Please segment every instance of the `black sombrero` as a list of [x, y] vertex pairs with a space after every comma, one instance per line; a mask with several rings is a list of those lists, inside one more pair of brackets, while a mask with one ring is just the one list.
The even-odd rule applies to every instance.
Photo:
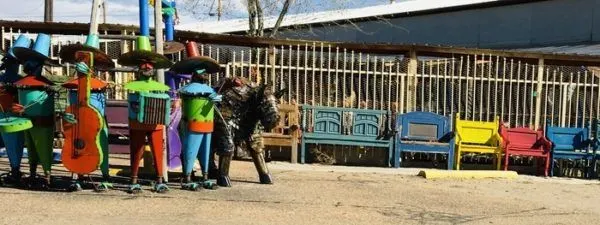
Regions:
[[152, 52], [151, 49], [149, 39], [147, 36], [139, 36], [136, 41], [137, 47], [136, 51], [131, 51], [123, 54], [119, 57], [118, 62], [120, 65], [127, 66], [139, 66], [145, 63], [151, 63], [156, 69], [167, 68], [171, 67], [173, 64], [168, 58], [163, 55]]
[[78, 43], [65, 46], [63, 46], [59, 54], [60, 58], [64, 61], [70, 63], [76, 63], [75, 55], [77, 51], [85, 51], [92, 52], [94, 56], [94, 67], [97, 69], [111, 69], [115, 67], [114, 63], [108, 55], [99, 49], [99, 40], [97, 35], [88, 35], [87, 39], [85, 44]]

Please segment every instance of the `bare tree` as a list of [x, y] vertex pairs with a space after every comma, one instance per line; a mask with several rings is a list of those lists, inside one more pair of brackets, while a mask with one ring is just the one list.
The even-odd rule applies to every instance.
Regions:
[[[308, 12], [312, 12], [316, 9], [324, 8], [324, 3], [312, 0], [242, 0], [246, 7], [249, 24], [247, 35], [254, 36], [265, 36], [265, 30], [269, 29], [268, 36], [272, 37], [276, 36], [281, 27], [286, 17], [293, 7], [295, 13]], [[195, 15], [200, 15], [204, 13], [198, 11], [208, 9], [207, 15], [215, 15], [212, 11], [215, 5], [219, 5], [217, 9], [219, 15], [222, 13], [226, 14], [229, 11], [235, 11], [241, 6], [231, 3], [236, 1], [209, 0], [185, 0], [183, 4], [187, 11]], [[335, 8], [341, 9], [345, 8], [351, 0], [329, 0], [328, 4], [335, 5]], [[265, 27], [265, 17], [277, 16], [277, 20], [273, 26]], [[225, 6], [221, 4], [225, 2]]]

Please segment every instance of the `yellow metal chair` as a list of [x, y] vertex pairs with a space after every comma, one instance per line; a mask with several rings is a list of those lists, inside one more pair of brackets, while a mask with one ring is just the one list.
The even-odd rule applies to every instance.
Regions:
[[461, 153], [467, 152], [483, 154], [493, 154], [495, 157], [496, 169], [500, 170], [502, 154], [502, 148], [501, 146], [503, 142], [502, 138], [499, 133], [499, 117], [496, 117], [493, 122], [471, 121], [465, 120], [460, 120], [460, 114], [457, 112], [455, 122], [456, 141], [455, 166], [456, 170], [460, 170], [460, 165]]

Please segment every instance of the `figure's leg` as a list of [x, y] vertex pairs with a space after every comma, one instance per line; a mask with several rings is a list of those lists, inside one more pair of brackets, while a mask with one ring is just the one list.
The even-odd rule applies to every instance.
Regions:
[[258, 135], [253, 135], [252, 143], [247, 143], [247, 146], [249, 146], [252, 158], [259, 176], [260, 183], [265, 184], [271, 184], [273, 183], [271, 175], [267, 167], [264, 156], [264, 146], [262, 142], [262, 137]]
[[11, 183], [19, 183], [22, 176], [20, 169], [20, 165], [22, 161], [24, 144], [24, 132], [17, 132], [13, 133], [1, 133], [5, 145], [11, 169], [7, 180]]
[[219, 171], [217, 166], [215, 162], [215, 154], [213, 144], [212, 146], [212, 142], [211, 145], [209, 156], [209, 167], [208, 172], [210, 180], [211, 179], [217, 179], [219, 174]]
[[151, 132], [150, 139], [151, 147], [154, 163], [154, 168], [157, 174], [156, 180], [156, 184], [154, 190], [161, 193], [168, 191], [168, 187], [163, 183], [163, 174], [164, 158], [163, 160], [164, 152], [163, 154], [164, 141], [163, 134], [164, 128], [156, 130]]
[[204, 134], [189, 131], [186, 127], [185, 129], [184, 136], [184, 141], [182, 159], [182, 164], [184, 176], [184, 184], [182, 188], [187, 189], [193, 189], [193, 190], [197, 189], [197, 185], [194, 183], [192, 181], [191, 175], [195, 161], [196, 160], [201, 143]]
[[199, 161], [200, 161], [202, 173], [202, 185], [204, 188], [211, 189], [216, 189], [218, 186], [214, 183], [210, 181], [208, 176], [209, 164], [210, 157], [211, 151], [210, 146], [211, 148], [211, 133], [205, 133], [200, 148], [200, 153], [198, 156]]
[[[218, 168], [212, 167], [219, 170], [216, 173], [217, 185], [225, 187], [230, 187], [231, 185], [229, 174], [229, 168], [233, 155], [234, 148], [233, 133], [229, 130], [226, 122], [220, 117], [216, 117], [214, 123], [214, 130], [213, 135], [215, 138], [213, 143], [211, 143], [215, 152], [219, 155], [219, 163]], [[211, 160], [213, 163], [215, 161]]]
[[138, 175], [139, 169], [139, 164], [142, 158], [144, 149], [146, 133], [145, 131], [133, 130], [129, 130], [130, 146], [130, 156], [131, 178], [131, 184], [137, 184]]
[[112, 184], [110, 180], [109, 167], [109, 150], [108, 145], [109, 147], [108, 138], [108, 130], [106, 124], [104, 122], [104, 126], [101, 131], [99, 139], [100, 144], [102, 153], [103, 153], [103, 159], [100, 168], [103, 178], [103, 180], [98, 187], [98, 190], [101, 191], [107, 190], [110, 188], [112, 188]]
[[31, 135], [30, 129], [24, 132], [25, 144], [27, 146], [28, 154], [29, 170], [30, 174], [28, 180], [28, 184], [30, 187], [34, 185], [36, 177], [37, 177], [37, 167], [39, 163], [39, 159], [32, 136]]
[[203, 179], [207, 180], [208, 178], [209, 161], [211, 137], [211, 133], [205, 133], [203, 137], [201, 143], [200, 150], [200, 154], [198, 154], [198, 158], [200, 162], [202, 171]]
[[29, 130], [33, 139], [33, 143], [35, 146], [36, 153], [38, 154], [39, 160], [42, 165], [44, 171], [46, 182], [49, 183], [51, 174], [51, 168], [53, 161], [53, 145], [54, 137], [53, 135], [54, 131], [54, 127], [34, 127]]

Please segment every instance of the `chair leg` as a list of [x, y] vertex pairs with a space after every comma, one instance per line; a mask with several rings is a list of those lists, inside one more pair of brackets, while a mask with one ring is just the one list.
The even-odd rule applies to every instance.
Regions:
[[550, 177], [553, 177], [554, 175], [554, 168], [555, 164], [553, 156], [551, 159], [550, 157], [550, 164], [551, 162], [549, 170], [550, 174]]
[[455, 160], [456, 170], [460, 170], [460, 166], [461, 160], [460, 161], [461, 153], [459, 149], [456, 153], [455, 157], [457, 158]]
[[455, 157], [453, 149], [452, 148], [449, 152], [448, 156], [447, 167], [448, 170], [452, 170], [454, 166], [455, 161]]
[[504, 171], [507, 171], [508, 170], [509, 156], [510, 154], [507, 152], [509, 151], [505, 152], [504, 163]]
[[305, 164], [305, 159], [306, 145], [307, 145], [304, 141], [302, 142], [301, 143], [301, 147], [300, 158], [300, 162], [301, 164]]
[[550, 163], [550, 156], [546, 156], [545, 160], [544, 171], [544, 176], [548, 177], [546, 176], [548, 176], [548, 172]]

